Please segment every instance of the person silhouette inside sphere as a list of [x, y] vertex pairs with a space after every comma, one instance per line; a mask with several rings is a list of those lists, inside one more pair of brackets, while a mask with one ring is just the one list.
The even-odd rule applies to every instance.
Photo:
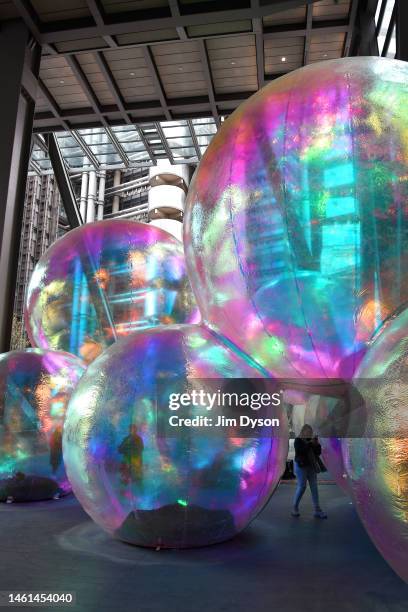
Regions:
[[320, 508], [317, 478], [317, 473], [321, 471], [319, 460], [321, 453], [321, 445], [319, 444], [317, 436], [314, 436], [312, 427], [308, 424], [304, 424], [300, 433], [299, 437], [296, 438], [294, 443], [295, 453], [294, 469], [297, 480], [297, 486], [293, 503], [292, 516], [296, 517], [300, 517], [299, 504], [301, 499], [306, 489], [308, 481], [311, 492], [314, 508], [314, 517], [323, 519], [327, 518], [327, 514]]
[[55, 475], [59, 467], [62, 463], [63, 459], [62, 450], [62, 427], [57, 427], [54, 431], [51, 436], [50, 443], [50, 466], [51, 464], [53, 474]]
[[142, 437], [138, 433], [137, 425], [131, 424], [129, 427], [129, 433], [123, 440], [118, 448], [118, 452], [123, 455], [123, 459], [120, 468], [121, 475], [123, 484], [128, 484], [129, 482], [141, 480], [143, 469], [143, 454], [144, 446]]

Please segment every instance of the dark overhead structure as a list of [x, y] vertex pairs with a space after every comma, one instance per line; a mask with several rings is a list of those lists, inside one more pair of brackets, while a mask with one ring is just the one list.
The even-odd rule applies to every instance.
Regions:
[[349, 55], [359, 0], [222, 0], [130, 0], [126, 2], [115, 0], [37, 0], [0, 2], [0, 20], [6, 15], [23, 19], [30, 32], [43, 49], [38, 96], [34, 125], [35, 132], [64, 131], [89, 127], [167, 121], [211, 116], [219, 126], [220, 117], [230, 113], [245, 99], [265, 83], [285, 73], [308, 63]]

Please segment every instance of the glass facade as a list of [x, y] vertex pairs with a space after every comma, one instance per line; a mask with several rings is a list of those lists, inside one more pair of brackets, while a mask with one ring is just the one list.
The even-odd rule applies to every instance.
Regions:
[[[138, 125], [124, 125], [107, 128], [101, 127], [82, 129], [58, 133], [57, 137], [60, 150], [69, 170], [75, 173], [80, 169], [94, 167], [102, 169], [134, 168], [153, 165], [157, 159], [167, 158], [173, 163], [198, 163], [217, 130], [216, 123], [212, 117], [196, 119], [146, 123]], [[43, 147], [37, 142], [33, 149], [30, 170], [43, 173], [52, 172], [50, 161]]]

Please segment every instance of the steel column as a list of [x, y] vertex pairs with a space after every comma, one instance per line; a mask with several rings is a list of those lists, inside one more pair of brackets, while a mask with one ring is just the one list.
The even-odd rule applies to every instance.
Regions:
[[[120, 196], [116, 194], [113, 198], [112, 209], [112, 213], [116, 213], [119, 212], [120, 206]], [[119, 170], [115, 170], [114, 175], [113, 181], [113, 185], [114, 187], [118, 187], [121, 183], [121, 171]]]
[[81, 182], [80, 205], [80, 212], [82, 219], [86, 219], [87, 194], [88, 192], [88, 175], [87, 171], [82, 173]]
[[404, 61], [408, 61], [408, 5], [407, 0], [396, 0], [396, 58]]
[[97, 221], [103, 220], [104, 208], [105, 193], [106, 175], [106, 170], [102, 170], [100, 173], [99, 182], [98, 194], [97, 217]]
[[357, 5], [355, 1], [352, 8], [356, 7], [356, 22], [357, 26], [352, 37], [348, 42], [350, 49], [350, 55], [358, 56], [378, 56], [379, 54], [376, 30], [375, 16], [378, 0], [360, 0]]
[[86, 223], [94, 222], [95, 218], [96, 194], [97, 190], [97, 178], [95, 170], [90, 170], [89, 174], [88, 193], [87, 210], [86, 219]]
[[2, 22], [0, 34], [0, 55], [3, 82], [7, 84], [2, 91], [0, 122], [1, 135], [0, 148], [0, 323], [0, 352], [8, 351], [10, 343], [20, 241], [24, 209], [25, 190], [30, 151], [35, 102], [33, 98], [34, 92], [30, 93], [23, 88], [24, 72], [30, 72], [31, 82], [35, 83], [38, 76], [40, 56], [40, 47], [36, 44], [28, 46], [30, 35], [28, 29], [21, 20]]

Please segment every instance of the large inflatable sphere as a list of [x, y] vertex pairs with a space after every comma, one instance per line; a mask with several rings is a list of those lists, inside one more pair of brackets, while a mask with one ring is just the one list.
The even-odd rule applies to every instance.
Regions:
[[372, 540], [386, 560], [403, 579], [408, 582], [408, 332], [408, 309], [387, 323], [377, 336], [357, 371], [354, 383], [364, 400], [364, 404], [357, 414], [363, 436], [357, 438], [355, 426], [351, 431], [352, 437], [343, 440], [343, 454], [350, 484], [358, 513]]
[[[314, 428], [319, 434], [319, 439], [322, 449], [322, 459], [330, 474], [336, 483], [346, 494], [350, 495], [350, 491], [342, 453], [342, 435], [346, 432], [351, 413], [350, 405], [356, 401], [353, 397], [352, 388], [347, 382], [340, 383], [339, 387], [335, 387], [335, 381], [327, 379], [323, 379], [326, 381], [326, 390], [328, 394], [319, 396], [316, 424]], [[328, 396], [331, 390], [332, 396]], [[354, 399], [351, 402], [350, 397]], [[337, 389], [337, 393], [333, 392]]]
[[110, 220], [87, 224], [69, 232], [59, 240], [42, 256], [33, 273], [27, 291], [25, 317], [27, 331], [32, 345], [37, 347], [64, 350], [80, 357], [89, 363], [117, 339], [138, 330], [162, 324], [192, 322], [198, 312], [186, 273], [183, 248], [177, 239], [161, 229], [148, 224], [123, 220]]
[[[238, 416], [230, 409], [209, 411], [207, 402], [191, 407], [179, 395], [195, 390], [215, 393], [219, 390], [236, 391], [240, 387], [253, 388], [255, 378], [262, 387], [264, 375], [245, 357], [228, 348], [203, 327], [195, 325], [174, 325], [139, 332], [114, 344], [90, 365], [70, 401], [64, 430], [63, 449], [68, 474], [75, 494], [86, 511], [98, 524], [117, 538], [133, 544], [151, 547], [185, 548], [206, 545], [229, 539], [246, 527], [268, 501], [284, 470], [288, 447], [287, 423], [282, 405], [274, 409], [281, 427], [264, 426], [245, 437], [233, 425], [229, 428], [215, 426], [218, 416]], [[184, 425], [177, 419], [214, 417], [214, 426]], [[173, 393], [179, 396], [179, 410], [170, 410], [169, 398]], [[177, 418], [174, 426], [169, 426], [169, 417]]]
[[364, 353], [367, 341], [384, 320], [408, 298], [408, 157], [408, 63], [381, 58], [349, 58], [310, 65], [277, 79], [247, 100], [225, 121], [205, 153], [189, 189], [184, 226], [184, 238], [190, 278], [204, 321], [254, 358], [274, 375], [286, 377], [351, 377]]
[[342, 439], [335, 437], [328, 437], [326, 438], [319, 438], [322, 449], [322, 458], [330, 474], [338, 486], [348, 495], [350, 494], [350, 490], [346, 471], [342, 454]]
[[32, 501], [57, 497], [70, 492], [71, 488], [66, 476], [62, 454], [62, 436], [64, 419], [69, 398], [85, 369], [84, 364], [77, 358], [67, 353], [32, 349], [21, 351], [14, 351], [0, 355], [0, 501]]

